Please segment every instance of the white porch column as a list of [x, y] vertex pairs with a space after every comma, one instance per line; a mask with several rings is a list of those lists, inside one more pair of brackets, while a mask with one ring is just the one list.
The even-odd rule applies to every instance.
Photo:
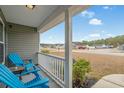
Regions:
[[64, 77], [65, 87], [70, 88], [72, 87], [72, 18], [70, 14], [68, 9], [66, 9], [65, 12], [65, 57], [64, 72]]

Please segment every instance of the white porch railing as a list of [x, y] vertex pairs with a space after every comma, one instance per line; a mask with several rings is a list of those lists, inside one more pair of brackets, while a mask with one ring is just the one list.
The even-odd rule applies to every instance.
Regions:
[[61, 57], [50, 55], [51, 54], [38, 53], [38, 63], [47, 74], [53, 79], [54, 79], [54, 81], [60, 85], [62, 87], [64, 87], [64, 65], [65, 59]]

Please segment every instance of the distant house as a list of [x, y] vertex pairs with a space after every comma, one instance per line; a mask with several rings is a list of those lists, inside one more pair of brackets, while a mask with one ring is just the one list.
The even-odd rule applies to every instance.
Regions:
[[63, 49], [65, 47], [64, 44], [40, 44], [40, 47], [43, 48], [50, 48]]
[[95, 46], [88, 46], [88, 49], [95, 49]]
[[65, 45], [63, 44], [56, 44], [56, 48], [59, 49], [64, 49], [65, 47]]
[[81, 42], [73, 42], [72, 44], [73, 48], [78, 49], [88, 49], [88, 45], [86, 45]]
[[111, 45], [107, 45], [103, 44], [101, 45], [95, 45], [95, 48], [98, 49], [102, 49], [113, 48], [113, 46]]
[[124, 52], [124, 44], [123, 44], [119, 46], [118, 47], [119, 50], [123, 50]]
[[40, 47], [43, 48], [56, 48], [56, 45], [54, 44], [40, 44]]

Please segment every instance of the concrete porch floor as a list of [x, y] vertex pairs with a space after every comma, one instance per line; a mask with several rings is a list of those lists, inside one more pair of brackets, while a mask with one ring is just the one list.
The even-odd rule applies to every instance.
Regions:
[[96, 84], [91, 87], [93, 88], [123, 88], [124, 86], [124, 74], [110, 74], [112, 75], [108, 75], [101, 78]]

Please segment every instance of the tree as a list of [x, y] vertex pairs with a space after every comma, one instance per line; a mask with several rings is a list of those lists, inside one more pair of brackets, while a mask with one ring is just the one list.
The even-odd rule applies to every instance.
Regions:
[[114, 47], [118, 47], [116, 46], [124, 44], [124, 35], [119, 35], [121, 36], [112, 37], [104, 39], [95, 40], [89, 41], [82, 41], [82, 43], [86, 43], [85, 44], [90, 46], [102, 44], [109, 45], [113, 45]]

